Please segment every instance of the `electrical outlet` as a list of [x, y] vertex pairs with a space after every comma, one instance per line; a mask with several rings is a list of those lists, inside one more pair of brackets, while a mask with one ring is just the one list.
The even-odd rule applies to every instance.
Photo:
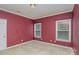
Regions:
[[23, 40], [20, 41], [23, 42]]
[[54, 43], [56, 43], [56, 40], [54, 40]]
[[52, 40], [49, 41], [52, 42]]

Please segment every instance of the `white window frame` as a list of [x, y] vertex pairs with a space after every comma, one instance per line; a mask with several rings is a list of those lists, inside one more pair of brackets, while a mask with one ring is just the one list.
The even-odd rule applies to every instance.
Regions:
[[[34, 26], [34, 37], [37, 38], [41, 38], [41, 32], [42, 24], [40, 23], [35, 23]], [[40, 25], [40, 36], [37, 36], [36, 33], [36, 25]]]
[[[71, 19], [68, 19], [64, 20], [60, 20], [56, 21], [56, 40], [59, 41], [70, 42], [71, 42]], [[57, 34], [58, 28], [58, 22], [66, 22], [64, 21], [69, 21], [69, 40], [66, 40], [58, 39], [58, 32]]]

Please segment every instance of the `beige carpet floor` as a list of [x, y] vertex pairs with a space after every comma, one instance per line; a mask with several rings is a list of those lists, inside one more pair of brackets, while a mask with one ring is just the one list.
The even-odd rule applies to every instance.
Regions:
[[29, 41], [21, 45], [14, 47], [1, 51], [0, 50], [0, 55], [73, 55], [74, 54], [72, 48], [58, 45], [47, 43], [39, 41], [33, 40], [31, 41]]

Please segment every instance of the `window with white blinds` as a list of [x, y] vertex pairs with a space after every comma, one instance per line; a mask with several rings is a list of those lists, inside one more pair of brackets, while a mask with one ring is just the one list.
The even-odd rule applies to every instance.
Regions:
[[56, 40], [64, 41], [71, 42], [71, 20], [69, 19], [67, 20], [60, 20], [56, 21]]

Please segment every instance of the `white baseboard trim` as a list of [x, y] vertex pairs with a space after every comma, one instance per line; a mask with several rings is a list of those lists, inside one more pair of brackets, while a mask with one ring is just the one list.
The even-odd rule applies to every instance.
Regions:
[[[73, 53], [74, 56], [75, 54], [73, 48], [66, 46], [59, 45], [57, 44], [53, 44], [53, 42], [52, 45], [60, 47], [65, 48], [71, 49]], [[49, 43], [42, 41], [42, 42], [47, 44], [51, 44], [51, 43]], [[36, 40], [34, 41], [38, 41], [40, 40]]]
[[64, 48], [68, 48], [73, 49], [71, 47], [60, 45], [52, 43], [45, 42], [40, 40], [36, 40], [36, 41], [40, 41], [44, 43], [51, 44], [55, 46], [63, 47]]
[[[8, 47], [5, 49], [3, 50], [6, 50], [12, 48], [25, 44], [30, 42], [31, 41], [37, 41], [39, 40], [30, 40], [25, 42], [24, 42], [20, 44], [14, 45], [10, 47]], [[68, 48], [72, 50], [73, 54], [74, 55], [75, 55], [74, 50], [73, 48], [69, 47], [56, 44], [53, 44], [52, 45], [64, 48]], [[40, 42], [48, 44], [50, 44], [52, 43], [48, 43], [41, 41], [38, 42]], [[2, 51], [1, 49], [0, 51]]]
[[8, 47], [2, 50], [0, 50], [1, 51], [5, 50], [16, 47], [27, 43], [28, 42], [33, 40], [30, 40], [19, 44], [18, 44]]

